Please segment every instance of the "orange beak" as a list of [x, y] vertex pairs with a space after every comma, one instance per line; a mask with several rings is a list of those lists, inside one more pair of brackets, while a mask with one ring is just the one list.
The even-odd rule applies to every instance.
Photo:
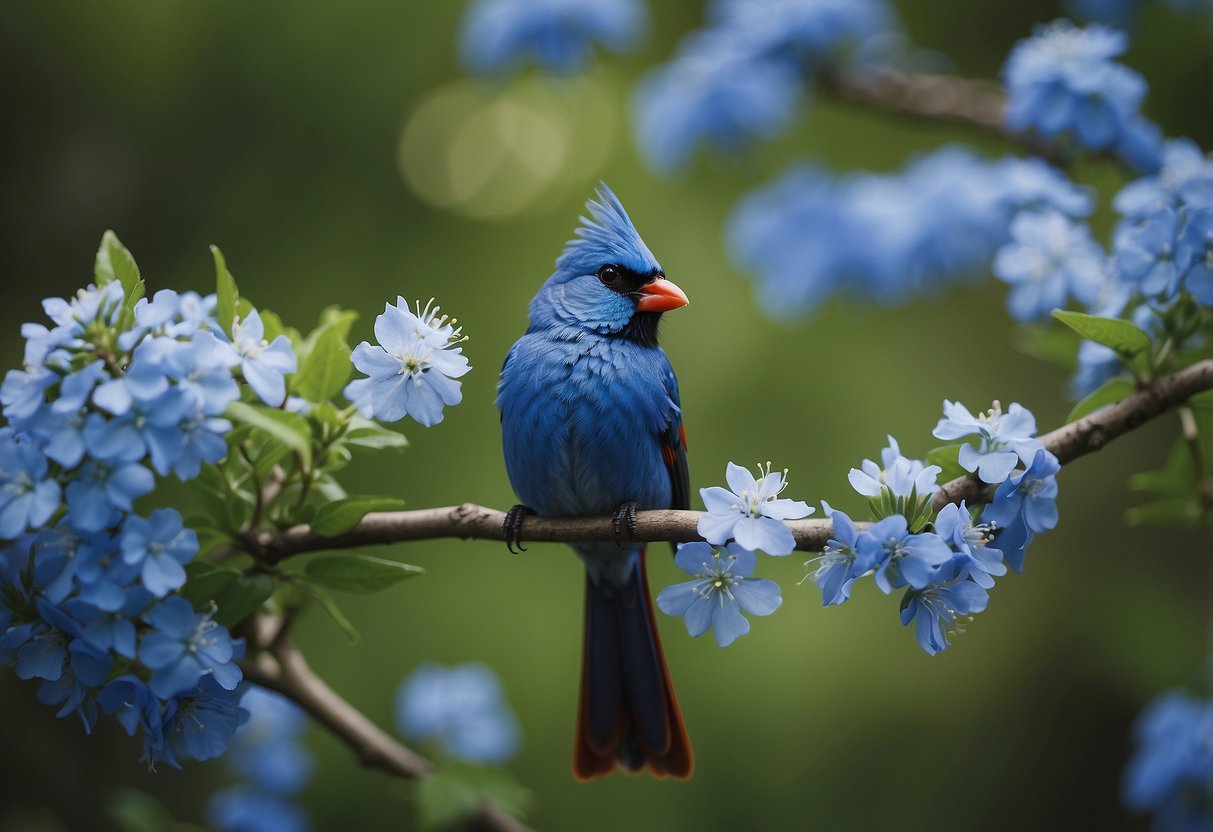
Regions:
[[674, 283], [663, 277], [657, 277], [651, 282], [643, 286], [638, 290], [641, 294], [637, 307], [637, 311], [654, 312], [665, 312], [688, 305], [689, 301], [685, 293]]

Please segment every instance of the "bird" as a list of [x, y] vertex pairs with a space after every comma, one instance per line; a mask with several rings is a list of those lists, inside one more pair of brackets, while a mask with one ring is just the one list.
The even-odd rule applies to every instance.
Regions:
[[573, 775], [582, 782], [621, 770], [633, 773], [646, 769], [658, 778], [688, 779], [694, 766], [691, 747], [660, 642], [645, 570], [645, 545], [633, 541], [637, 509], [689, 509], [689, 472], [678, 385], [672, 366], [657, 340], [663, 313], [688, 305], [686, 293], [670, 280], [637, 231], [618, 197], [602, 182], [555, 267], [529, 304], [529, 328], [510, 350], [503, 365], [497, 391], [507, 474], [520, 503], [507, 512], [503, 530], [509, 546], [522, 548], [524, 518], [533, 514], [551, 516], [612, 515], [616, 541], [570, 544], [585, 564], [584, 645], [573, 759]]

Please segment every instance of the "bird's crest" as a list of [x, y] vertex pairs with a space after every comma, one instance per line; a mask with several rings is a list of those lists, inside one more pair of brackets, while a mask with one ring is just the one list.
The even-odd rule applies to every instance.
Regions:
[[590, 216], [580, 216], [581, 225], [575, 231], [576, 239], [570, 241], [556, 263], [557, 269], [570, 277], [594, 272], [604, 264], [619, 264], [640, 274], [647, 274], [661, 270], [660, 266], [638, 233], [620, 201], [605, 183], [600, 182], [594, 199], [587, 201], [586, 206]]

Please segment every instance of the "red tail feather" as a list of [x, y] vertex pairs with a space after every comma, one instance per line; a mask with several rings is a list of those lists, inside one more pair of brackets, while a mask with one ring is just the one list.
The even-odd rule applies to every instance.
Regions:
[[[692, 775], [693, 761], [689, 740], [660, 643], [642, 553], [629, 583], [611, 590], [586, 581], [585, 639], [573, 771], [576, 778], [583, 781], [611, 774], [618, 766], [632, 773], [646, 767], [658, 778], [686, 779]], [[595, 726], [613, 725], [610, 731], [595, 731]], [[660, 736], [653, 736], [652, 725], [661, 725]], [[642, 638], [628, 639], [639, 631]]]

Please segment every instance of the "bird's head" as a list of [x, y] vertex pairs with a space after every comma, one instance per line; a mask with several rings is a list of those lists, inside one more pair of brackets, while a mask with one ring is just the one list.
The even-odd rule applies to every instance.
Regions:
[[581, 224], [557, 261], [555, 273], [547, 280], [530, 305], [531, 329], [572, 328], [629, 339], [647, 346], [656, 346], [658, 322], [662, 313], [685, 305], [689, 302], [681, 289], [666, 278], [663, 270], [636, 230], [619, 200], [605, 184], [600, 184], [596, 198], [586, 203], [590, 217], [581, 216]]

